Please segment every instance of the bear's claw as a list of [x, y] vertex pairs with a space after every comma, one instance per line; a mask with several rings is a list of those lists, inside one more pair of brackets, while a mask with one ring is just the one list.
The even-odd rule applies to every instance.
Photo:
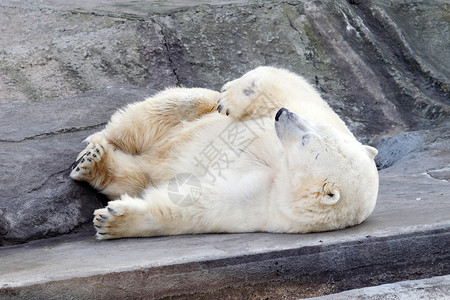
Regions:
[[70, 177], [76, 180], [83, 181], [89, 181], [91, 171], [102, 158], [105, 153], [105, 149], [102, 145], [96, 144], [89, 144], [85, 150], [86, 152], [80, 156], [72, 166], [72, 171], [71, 169]]
[[[87, 154], [85, 152], [82, 156], [81, 154], [81, 157], [80, 157], [72, 164], [70, 169], [73, 170], [77, 168], [78, 164], [79, 164], [84, 160], [84, 156]], [[79, 167], [78, 170], [76, 171], [79, 171]]]
[[[107, 207], [98, 209], [94, 212], [94, 216], [93, 223], [98, 235], [96, 235], [98, 239], [105, 239], [116, 238], [121, 236], [122, 227], [127, 221], [130, 217], [130, 213], [126, 202], [121, 200], [116, 200], [114, 201], [110, 201]], [[114, 208], [110, 207], [113, 206]]]
[[119, 215], [119, 213], [113, 209], [109, 207], [107, 207], [108, 211], [112, 214], [115, 215]]

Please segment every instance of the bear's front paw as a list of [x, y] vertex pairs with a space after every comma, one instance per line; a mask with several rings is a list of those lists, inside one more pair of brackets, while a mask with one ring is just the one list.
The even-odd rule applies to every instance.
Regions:
[[217, 108], [218, 112], [232, 117], [236, 119], [240, 119], [252, 114], [253, 107], [253, 103], [258, 97], [258, 87], [259, 85], [257, 80], [248, 80], [245, 78], [239, 78], [239, 79], [229, 82], [223, 86], [221, 93], [219, 97], [218, 104]]
[[90, 143], [83, 152], [85, 153], [81, 155], [75, 163], [71, 172], [70, 177], [75, 180], [84, 181], [90, 181], [93, 171], [98, 165], [100, 161], [104, 158], [106, 152], [105, 147], [99, 144], [94, 144]]

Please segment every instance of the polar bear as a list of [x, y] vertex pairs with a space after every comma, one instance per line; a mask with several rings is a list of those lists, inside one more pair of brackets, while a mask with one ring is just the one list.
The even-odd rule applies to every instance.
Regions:
[[[221, 232], [226, 233], [259, 232], [288, 233], [303, 233], [335, 230], [359, 224], [371, 214], [376, 202], [378, 190], [378, 173], [374, 161], [377, 152], [375, 148], [359, 143], [339, 117], [304, 79], [286, 70], [269, 67], [258, 67], [240, 78], [225, 84], [220, 92], [197, 88], [174, 88], [166, 90], [142, 102], [132, 104], [114, 114], [105, 129], [88, 137], [86, 149], [81, 152], [71, 173], [73, 179], [87, 182], [111, 199], [107, 206], [94, 212], [94, 225], [99, 239]], [[190, 189], [170, 191], [168, 187], [174, 182]], [[195, 179], [196, 184], [186, 185], [190, 179]], [[189, 197], [177, 197], [184, 193], [191, 193]]]

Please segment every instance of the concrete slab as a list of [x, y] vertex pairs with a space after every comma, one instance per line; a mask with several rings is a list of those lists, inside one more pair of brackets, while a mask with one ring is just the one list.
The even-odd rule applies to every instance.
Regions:
[[[218, 234], [118, 240], [103, 242], [96, 241], [92, 236], [70, 236], [63, 238], [38, 241], [19, 246], [5, 247], [0, 250], [0, 297], [5, 298], [42, 298], [55, 299], [79, 297], [89, 298], [148, 297], [157, 298], [180, 295], [198, 298], [218, 297], [225, 294], [251, 297], [264, 286], [264, 295], [278, 295], [280, 287], [291, 286], [290, 293], [296, 296], [315, 296], [348, 289], [401, 280], [422, 278], [448, 274], [450, 267], [450, 228], [449, 207], [450, 184], [446, 181], [434, 179], [426, 174], [394, 176], [382, 171], [379, 203], [373, 215], [361, 225], [341, 231], [302, 235], [257, 233], [249, 234]], [[316, 291], [305, 293], [304, 285], [318, 285]]]
[[353, 290], [321, 297], [310, 298], [308, 299], [333, 300], [353, 300], [357, 299], [376, 300], [394, 299], [399, 300], [439, 299], [448, 299], [450, 296], [450, 275], [445, 276], [440, 276], [422, 280], [404, 281], [392, 284], [388, 284], [379, 286]]

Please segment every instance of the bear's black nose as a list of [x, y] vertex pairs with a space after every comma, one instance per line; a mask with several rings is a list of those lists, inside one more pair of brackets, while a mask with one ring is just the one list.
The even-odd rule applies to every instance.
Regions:
[[279, 118], [284, 111], [288, 111], [287, 110], [286, 108], [282, 108], [276, 113], [275, 120], [278, 121], [279, 121]]

